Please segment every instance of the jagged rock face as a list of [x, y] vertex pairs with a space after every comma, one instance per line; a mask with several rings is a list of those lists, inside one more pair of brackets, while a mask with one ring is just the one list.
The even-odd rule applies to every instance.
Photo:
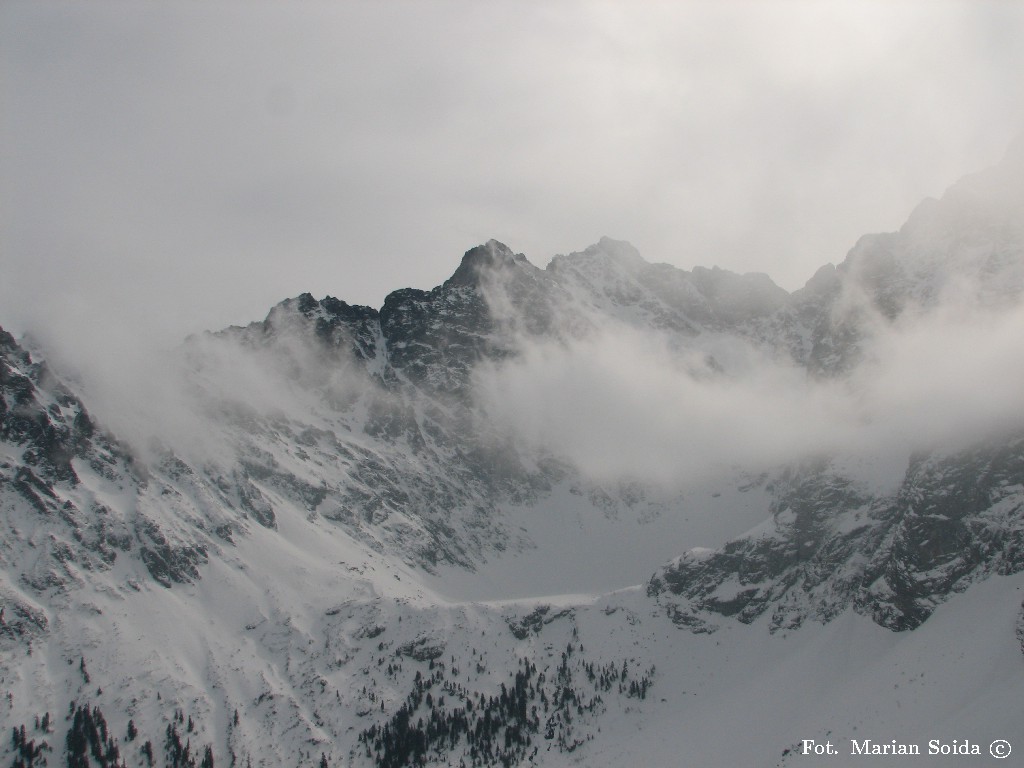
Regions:
[[435, 395], [448, 396], [465, 396], [472, 367], [483, 358], [494, 326], [482, 295], [472, 287], [454, 285], [450, 288], [440, 287], [428, 292], [409, 289], [389, 294], [381, 313], [381, 328], [387, 344], [389, 362], [393, 370], [415, 386]]
[[[39, 597], [59, 595], [88, 581], [88, 572], [109, 570], [120, 556], [136, 552], [147, 572], [160, 583], [187, 582], [199, 577], [199, 567], [207, 562], [206, 536], [189, 525], [174, 533], [145, 512], [145, 502], [118, 509], [105, 500], [111, 489], [143, 499], [160, 483], [160, 468], [151, 471], [135, 462], [125, 446], [96, 428], [82, 403], [43, 364], [35, 363], [6, 332], [0, 331], [0, 439], [5, 450], [0, 461], [0, 506], [13, 530], [0, 546], [9, 579]], [[10, 593], [6, 597], [28, 616], [34, 612]], [[19, 507], [30, 511], [31, 517], [24, 521], [15, 510]]]
[[952, 455], [915, 456], [898, 490], [892, 495], [874, 496], [824, 462], [785, 473], [776, 481], [771, 522], [716, 551], [700, 551], [683, 556], [653, 575], [647, 591], [667, 605], [680, 624], [706, 629], [715, 625], [715, 617], [732, 617], [747, 624], [768, 612], [773, 630], [797, 627], [809, 619], [826, 622], [850, 607], [892, 630], [913, 629], [927, 619], [936, 606], [977, 579], [993, 573], [1008, 574], [1024, 570], [1024, 437], [1018, 436], [1003, 442], [989, 442]]
[[[53, 379], [45, 365], [34, 364], [28, 354], [19, 348], [11, 336], [0, 328], [0, 438], [21, 448], [22, 474], [32, 477], [32, 485], [43, 486], [46, 480], [62, 480], [76, 483], [77, 478], [71, 464], [72, 457], [89, 453], [94, 430], [91, 420], [79, 401], [69, 392]], [[29, 467], [34, 468], [44, 480], [39, 480]]]
[[936, 455], [913, 460], [895, 503], [900, 519], [894, 530], [888, 558], [872, 563], [880, 578], [870, 589], [872, 614], [880, 623], [897, 628], [912, 628], [928, 617], [935, 605], [955, 591], [962, 591], [972, 580], [991, 573], [1010, 574], [1024, 569], [1024, 452], [1024, 438], [1017, 437], [1004, 443], [985, 444], [951, 456]]
[[516, 333], [522, 331], [536, 336], [555, 332], [553, 325], [558, 299], [557, 288], [521, 254], [515, 254], [505, 245], [493, 240], [466, 253], [459, 267], [448, 281], [428, 292], [406, 289], [389, 294], [381, 311], [382, 337], [388, 351], [388, 362], [397, 375], [432, 397], [448, 402], [455, 396], [465, 407], [474, 367], [483, 360], [500, 360], [516, 353]]

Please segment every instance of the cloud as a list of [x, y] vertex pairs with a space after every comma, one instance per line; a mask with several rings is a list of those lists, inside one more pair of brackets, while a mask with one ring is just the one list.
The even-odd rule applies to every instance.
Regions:
[[1024, 428], [1024, 412], [1019, 393], [1024, 390], [1024, 353], [1019, 342], [1024, 331], [1024, 306], [995, 309], [948, 301], [931, 314], [904, 317], [888, 332], [876, 337], [868, 348], [868, 360], [855, 374], [851, 395], [864, 420], [864, 426], [852, 433], [861, 448], [868, 449], [871, 444], [904, 440], [918, 447], [942, 446], [946, 449], [961, 446], [989, 435]]
[[520, 443], [570, 460], [588, 474], [600, 480], [636, 479], [682, 486], [737, 469], [756, 473], [820, 455], [842, 455], [895, 462], [897, 472], [911, 451], [936, 447], [952, 450], [993, 434], [1024, 427], [1019, 393], [1024, 390], [1024, 356], [1019, 340], [1024, 329], [1024, 306], [991, 310], [951, 299], [932, 311], [910, 311], [893, 325], [873, 324], [874, 334], [864, 342], [864, 361], [849, 378], [826, 380], [811, 378], [802, 367], [769, 355], [740, 340], [707, 334], [690, 341], [607, 321], [584, 338], [553, 340], [523, 339], [519, 358], [478, 368], [476, 384], [479, 406]]
[[347, 348], [322, 345], [300, 314], [289, 318], [278, 312], [275, 336], [262, 338], [258, 324], [251, 335], [237, 328], [225, 335], [201, 334], [173, 347], [143, 344], [127, 327], [123, 332], [124, 347], [119, 347], [118, 338], [97, 337], [83, 345], [67, 346], [60, 336], [38, 340], [52, 369], [79, 395], [97, 422], [145, 461], [160, 460], [168, 450], [198, 468], [210, 464], [233, 467], [245, 453], [248, 438], [262, 432], [264, 446], [291, 439], [290, 430], [310, 426], [329, 429], [361, 429], [359, 402], [365, 395], [373, 398], [375, 408], [386, 408], [392, 399], [371, 381], [364, 368], [347, 355]]
[[[621, 325], [607, 326], [582, 340], [529, 342], [514, 361], [477, 370], [478, 400], [482, 408], [508, 432], [528, 444], [568, 459], [592, 476], [609, 481], [628, 478], [684, 484], [738, 466], [752, 470], [775, 465], [806, 451], [835, 447], [841, 438], [832, 428], [854, 417], [849, 404], [811, 383], [800, 369], [775, 362], [737, 339], [681, 350], [666, 336]], [[724, 374], [708, 361], [713, 347], [717, 358], [728, 356], [734, 373]]]

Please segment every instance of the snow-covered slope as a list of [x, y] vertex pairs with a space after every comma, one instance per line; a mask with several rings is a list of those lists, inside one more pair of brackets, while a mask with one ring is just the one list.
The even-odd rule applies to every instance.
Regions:
[[[795, 765], [806, 740], [838, 747], [828, 765], [889, 765], [893, 759], [850, 754], [852, 742], [981, 745], [1017, 735], [1024, 635], [1024, 425], [1019, 408], [1021, 294], [1024, 287], [1024, 160], [1014, 151], [1001, 166], [964, 179], [939, 201], [924, 202], [899, 233], [865, 236], [838, 267], [824, 266], [801, 290], [789, 295], [764, 276], [648, 264], [629, 244], [607, 239], [540, 269], [495, 240], [468, 251], [449, 281], [429, 291], [396, 290], [379, 310], [306, 294], [280, 302], [262, 322], [189, 339], [165, 359], [151, 390], [114, 402], [55, 360], [50, 368], [0, 331], [0, 711], [12, 737], [2, 758], [14, 765], [678, 765]], [[963, 755], [938, 756], [928, 764], [964, 765]]]

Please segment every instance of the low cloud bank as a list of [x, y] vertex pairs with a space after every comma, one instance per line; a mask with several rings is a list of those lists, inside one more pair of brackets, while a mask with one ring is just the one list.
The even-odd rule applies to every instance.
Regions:
[[195, 466], [214, 464], [229, 466], [238, 460], [238, 440], [250, 432], [286, 423], [330, 427], [346, 412], [350, 414], [361, 395], [370, 392], [385, 397], [352, 362], [327, 353], [314, 341], [295, 336], [264, 344], [246, 344], [234, 335], [204, 335], [192, 337], [176, 347], [148, 345], [125, 329], [123, 333], [90, 337], [72, 332], [61, 335], [36, 334], [36, 347], [58, 375], [77, 393], [104, 430], [108, 430], [145, 461], [157, 460], [169, 450]]
[[1024, 407], [1019, 394], [1024, 390], [1024, 308], [998, 312], [952, 304], [929, 313], [909, 314], [864, 343], [864, 361], [848, 379], [816, 381], [798, 366], [774, 359], [738, 339], [699, 337], [682, 350], [670, 337], [612, 324], [582, 340], [524, 342], [521, 356], [503, 364], [481, 366], [477, 373], [477, 398], [482, 409], [525, 445], [540, 447], [571, 460], [590, 475], [608, 480], [625, 477], [684, 484], [730, 468], [758, 471], [816, 455], [842, 453], [869, 457], [902, 456], [921, 448], [954, 448], [1002, 430], [1024, 427]]
[[[862, 343], [862, 362], [848, 377], [824, 381], [734, 336], [706, 334], [691, 339], [589, 317], [584, 333], [517, 338], [517, 356], [478, 364], [474, 374], [474, 402], [490, 427], [528, 450], [541, 449], [575, 464], [598, 481], [628, 479], [684, 485], [721, 472], [768, 470], [815, 455], [845, 454], [901, 464], [912, 449], [954, 449], [1003, 430], [1024, 429], [1024, 307], [1017, 303], [985, 308], [960, 293], [927, 311], [906, 311], [896, 322], [871, 321], [871, 336]], [[149, 459], [162, 446], [197, 464], [232, 461], [249, 414], [271, 424], [276, 418], [334, 429], [343, 422], [358, 435], [362, 397], [383, 405], [389, 398], [358, 365], [296, 335], [262, 348], [246, 347], [234, 339], [203, 336], [174, 349], [140, 344], [127, 327], [119, 335], [42, 337], [42, 346], [52, 352], [56, 367], [103, 425]]]

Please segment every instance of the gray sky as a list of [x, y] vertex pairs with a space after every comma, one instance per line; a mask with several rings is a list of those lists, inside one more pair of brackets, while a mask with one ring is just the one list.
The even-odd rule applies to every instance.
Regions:
[[453, 272], [463, 251], [494, 236], [542, 267], [556, 253], [580, 250], [605, 235], [631, 241], [648, 260], [766, 272], [787, 289], [797, 288], [823, 263], [841, 261], [861, 233], [897, 229], [922, 196], [937, 196], [958, 177], [996, 162], [1024, 122], [1024, 4], [991, 2], [789, 3], [363, 2], [249, 5], [151, 2], [106, 4], [0, 3], [0, 324], [17, 332], [44, 321], [69, 345], [99, 333], [171, 344], [190, 332], [261, 319], [273, 303], [304, 291], [379, 307], [390, 289], [436, 286]]

